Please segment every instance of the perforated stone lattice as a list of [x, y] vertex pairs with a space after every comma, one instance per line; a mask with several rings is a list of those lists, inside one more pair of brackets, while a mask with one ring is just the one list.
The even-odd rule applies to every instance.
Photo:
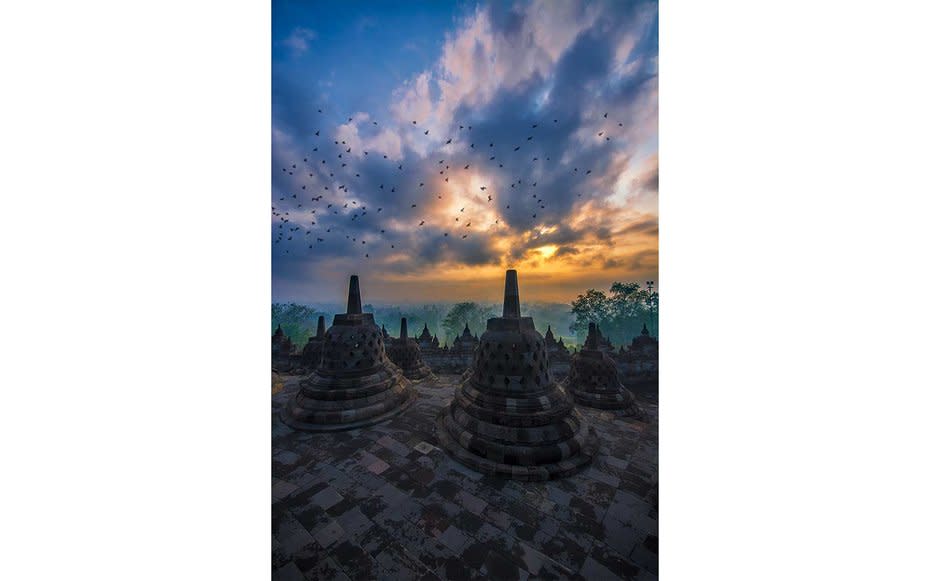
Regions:
[[584, 348], [572, 357], [570, 370], [565, 382], [566, 387], [572, 393], [577, 404], [600, 409], [622, 410], [623, 415], [640, 417], [642, 413], [633, 396], [622, 383], [622, 374], [616, 362], [602, 351]]
[[588, 464], [600, 444], [587, 422], [573, 407], [571, 396], [553, 381], [544, 339], [535, 329], [532, 318], [520, 316], [516, 271], [508, 271], [503, 317], [490, 319], [476, 350], [470, 370], [465, 373], [450, 405], [442, 412], [438, 433], [439, 441], [455, 459], [472, 468], [490, 474], [524, 480], [545, 480], [574, 473]]
[[377, 423], [399, 413], [411, 403], [415, 395], [401, 371], [386, 358], [382, 333], [370, 313], [362, 313], [358, 279], [354, 275], [351, 280], [347, 312], [336, 316], [332, 327], [325, 332], [322, 343], [322, 360], [318, 368], [300, 383], [300, 389], [281, 412], [282, 420], [294, 428], [312, 431], [328, 431], [352, 429]]
[[432, 376], [432, 372], [423, 359], [419, 346], [416, 341], [409, 339], [393, 339], [388, 342], [386, 350], [388, 359], [401, 369], [405, 377], [412, 380], [420, 380]]
[[330, 372], [337, 372], [341, 370], [363, 370], [385, 363], [384, 344], [380, 329], [366, 325], [346, 329], [332, 328], [326, 332], [325, 338], [326, 346], [323, 357], [321, 368]]
[[543, 340], [530, 336], [523, 336], [521, 342], [497, 340], [490, 338], [481, 342], [475, 356], [473, 367], [475, 380], [486, 387], [503, 391], [538, 390], [549, 384], [553, 380], [549, 370], [548, 354]]

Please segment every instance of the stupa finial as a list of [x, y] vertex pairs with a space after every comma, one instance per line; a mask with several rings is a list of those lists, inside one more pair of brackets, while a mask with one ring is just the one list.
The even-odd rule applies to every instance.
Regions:
[[359, 279], [357, 275], [351, 275], [349, 283], [349, 289], [346, 314], [361, 314], [362, 310], [359, 283]]
[[408, 337], [407, 320], [405, 317], [401, 319], [400, 334], [400, 338], [402, 341], [406, 341]]
[[585, 347], [591, 349], [596, 349], [598, 345], [598, 332], [596, 324], [593, 322], [589, 322], [588, 327], [588, 334], [587, 338], [585, 342]]
[[519, 294], [517, 278], [517, 271], [514, 269], [509, 269], [506, 273], [504, 297], [503, 314], [503, 318], [520, 318], [521, 314], [520, 309]]
[[325, 334], [325, 319], [323, 315], [318, 316], [318, 321], [316, 335], [317, 338], [323, 338]]
[[649, 336], [649, 332], [647, 328], [645, 323], [644, 322], [643, 327], [641, 333], [641, 335], [645, 336]]

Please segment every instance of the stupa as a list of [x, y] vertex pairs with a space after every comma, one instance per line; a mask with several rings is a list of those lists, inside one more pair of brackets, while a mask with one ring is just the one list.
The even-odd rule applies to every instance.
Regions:
[[478, 346], [479, 343], [478, 339], [472, 333], [467, 322], [462, 334], [462, 335], [455, 338], [453, 342], [452, 351], [464, 354], [472, 354]]
[[543, 337], [536, 331], [531, 317], [521, 317], [516, 270], [507, 270], [505, 286], [503, 316], [489, 319], [469, 372], [455, 392], [453, 400], [439, 416], [438, 437], [441, 445], [456, 459], [471, 468], [486, 474], [522, 480], [543, 480], [573, 474], [588, 464], [598, 449], [599, 440], [587, 421], [574, 407], [572, 398], [551, 376]]
[[424, 327], [421, 333], [417, 338], [418, 343], [421, 349], [426, 349], [432, 347], [434, 338], [431, 334], [426, 323], [424, 323]]
[[561, 338], [557, 342], [549, 325], [545, 337], [545, 341], [546, 349], [551, 360], [555, 358], [564, 361], [568, 359], [570, 355]]
[[295, 346], [291, 340], [284, 332], [279, 323], [272, 337], [271, 353], [273, 369], [280, 371], [290, 371], [293, 365], [292, 357], [294, 354]]
[[407, 324], [407, 318], [401, 318], [400, 338], [392, 340], [387, 344], [387, 354], [389, 358], [403, 373], [406, 378], [412, 380], [420, 380], [433, 377], [431, 370], [423, 360], [419, 345], [416, 341], [408, 337]]
[[301, 364], [310, 369], [314, 369], [318, 366], [322, 359], [325, 334], [325, 316], [319, 315], [316, 333], [314, 337], [309, 338], [307, 343], [303, 349], [301, 355]]
[[612, 357], [599, 346], [599, 333], [594, 323], [589, 323], [588, 336], [581, 350], [572, 356], [570, 370], [565, 382], [566, 387], [571, 391], [577, 404], [598, 409], [620, 410], [624, 416], [641, 417], [643, 412], [636, 403], [633, 395], [622, 383], [620, 369]]
[[292, 341], [284, 332], [280, 324], [279, 323], [272, 337], [272, 357], [281, 356], [288, 356], [293, 352], [294, 348]]
[[335, 315], [333, 324], [325, 334], [322, 360], [318, 368], [300, 383], [299, 390], [281, 412], [282, 420], [293, 428], [311, 431], [327, 431], [346, 430], [370, 425], [394, 416], [406, 408], [413, 400], [415, 393], [399, 369], [387, 359], [381, 333], [371, 313], [362, 313], [358, 276], [351, 275], [346, 313]]
[[634, 354], [640, 354], [643, 356], [657, 356], [658, 352], [658, 342], [655, 338], [651, 336], [645, 324], [644, 324], [641, 331], [641, 334], [633, 339], [630, 349], [630, 352]]
[[[601, 331], [599, 325], [596, 325], [595, 330], [596, 342], [595, 344], [597, 348], [608, 353], [613, 353], [613, 346], [609, 338], [605, 337]], [[589, 326], [589, 336], [590, 334], [590, 324]]]

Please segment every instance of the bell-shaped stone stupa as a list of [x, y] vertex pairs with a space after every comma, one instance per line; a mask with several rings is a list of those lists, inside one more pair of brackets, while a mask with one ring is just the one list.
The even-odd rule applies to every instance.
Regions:
[[387, 354], [390, 360], [401, 369], [405, 377], [411, 380], [420, 380], [433, 377], [431, 370], [423, 360], [418, 342], [408, 337], [407, 318], [401, 318], [400, 338], [392, 340], [388, 343]]
[[321, 363], [324, 344], [325, 334], [325, 316], [319, 315], [316, 333], [314, 337], [309, 338], [307, 343], [303, 349], [301, 355], [301, 362], [306, 368], [311, 370], [316, 368]]
[[619, 410], [626, 416], [641, 417], [642, 413], [631, 392], [626, 389], [621, 380], [621, 371], [614, 359], [599, 345], [600, 334], [594, 323], [589, 323], [588, 336], [581, 350], [572, 356], [570, 369], [565, 383], [578, 405], [601, 409]]
[[300, 383], [299, 390], [282, 411], [282, 420], [293, 428], [311, 431], [331, 431], [352, 429], [373, 424], [398, 414], [412, 402], [415, 394], [402, 374], [387, 358], [380, 328], [376, 325], [372, 313], [362, 313], [358, 276], [351, 275], [346, 314], [336, 314], [332, 326], [325, 333], [322, 360], [318, 368]]
[[571, 396], [551, 378], [544, 338], [536, 331], [531, 317], [521, 317], [516, 270], [508, 270], [506, 276], [503, 317], [488, 319], [487, 331], [482, 334], [470, 373], [456, 390], [452, 403], [440, 414], [438, 432], [439, 443], [455, 458], [464, 464], [483, 473], [523, 480], [543, 480], [575, 473], [590, 462], [599, 445], [596, 434], [575, 408]]

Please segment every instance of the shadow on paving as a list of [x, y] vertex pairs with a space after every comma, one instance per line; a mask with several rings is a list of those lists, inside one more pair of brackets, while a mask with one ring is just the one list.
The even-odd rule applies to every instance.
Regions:
[[274, 579], [580, 579], [656, 579], [658, 570], [658, 443], [657, 388], [634, 389], [649, 418], [647, 422], [617, 418], [613, 412], [578, 408], [591, 421], [601, 440], [601, 449], [591, 465], [574, 476], [549, 482], [519, 482], [485, 476], [457, 463], [437, 446], [436, 417], [451, 399], [459, 376], [445, 375], [414, 386], [420, 395], [408, 411], [382, 424], [346, 432], [305, 433], [292, 430], [280, 421], [277, 413], [298, 387], [294, 378], [285, 378], [283, 389], [272, 396], [272, 563]]

